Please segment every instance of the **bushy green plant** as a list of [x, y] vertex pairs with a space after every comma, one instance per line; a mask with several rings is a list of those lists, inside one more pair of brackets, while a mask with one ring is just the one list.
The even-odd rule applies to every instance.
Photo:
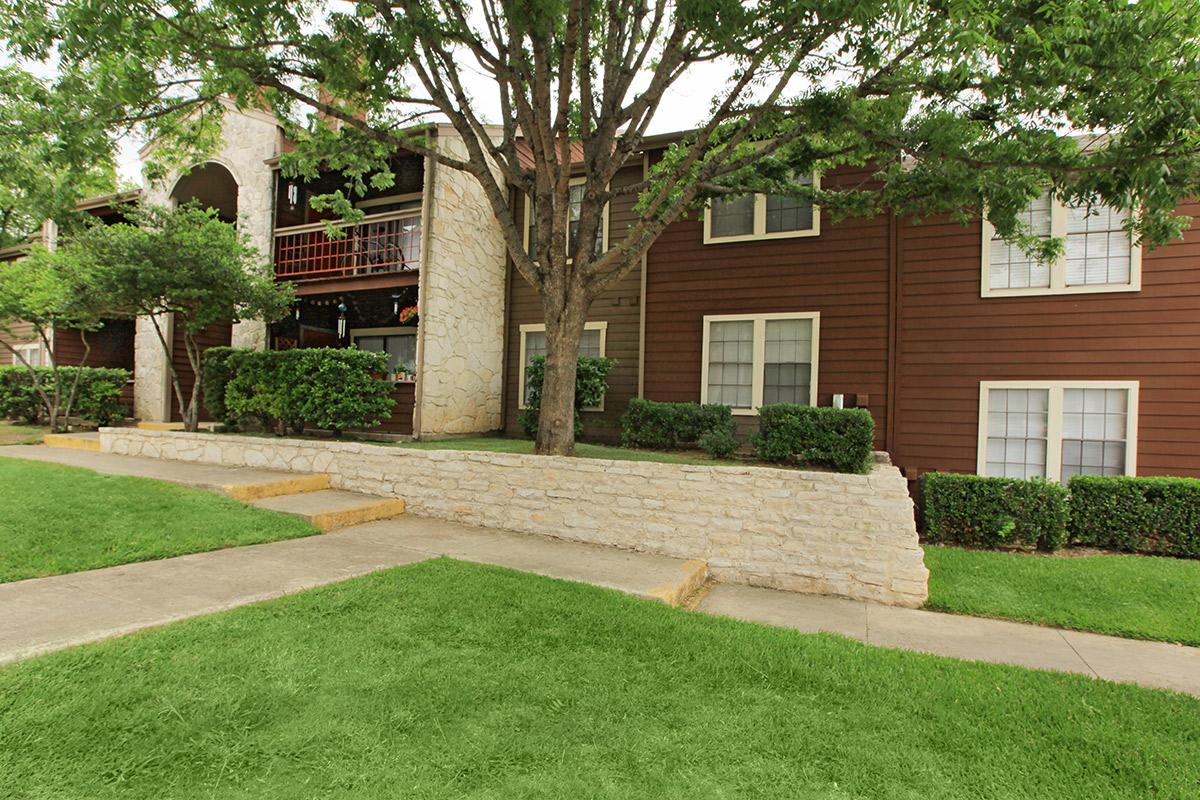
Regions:
[[772, 404], [759, 409], [760, 431], [753, 441], [757, 454], [762, 460], [778, 462], [799, 459], [808, 464], [828, 467], [837, 471], [861, 473], [869, 471], [872, 465], [874, 441], [874, 421], [867, 409], [845, 409], [787, 404]]
[[1040, 479], [1027, 480], [934, 472], [921, 476], [925, 541], [991, 548], [1014, 546], [1034, 546], [1043, 551], [1057, 550], [1067, 542], [1068, 505], [1066, 488], [1059, 484]]
[[231, 347], [210, 347], [202, 354], [202, 370], [201, 377], [204, 406], [212, 418], [227, 424], [232, 424], [235, 420], [229, 412], [225, 402], [226, 387], [233, 374], [230, 361], [239, 350]]
[[[73, 385], [78, 374], [78, 382], [71, 415], [100, 426], [107, 425], [124, 416], [127, 410], [120, 400], [121, 391], [131, 376], [128, 370], [114, 368], [60, 367], [57, 372], [65, 388]], [[45, 405], [34, 388], [31, 371], [24, 367], [0, 367], [0, 417], [34, 423], [45, 414]], [[33, 371], [37, 373], [44, 387], [53, 385], [53, 370], [48, 367], [36, 367]]]
[[[580, 436], [583, 429], [582, 409], [595, 408], [601, 406], [608, 389], [608, 376], [617, 363], [614, 359], [580, 356], [577, 363], [574, 424], [575, 436]], [[524, 408], [517, 419], [527, 437], [536, 438], [538, 430], [542, 392], [545, 370], [545, 356], [536, 356], [531, 362], [526, 375], [527, 396]]]
[[349, 429], [373, 427], [388, 417], [393, 407], [392, 383], [371, 376], [387, 370], [387, 354], [353, 349], [313, 348], [262, 352], [239, 350], [232, 351], [224, 361], [230, 376], [226, 379], [223, 399], [228, 419], [256, 418], [267, 428], [279, 425], [299, 432], [309, 425], [339, 433]]
[[1200, 480], [1176, 477], [1076, 476], [1069, 481], [1070, 530], [1080, 544], [1127, 551], [1191, 557], [1200, 557]]
[[36, 423], [43, 412], [45, 406], [33, 385], [29, 371], [25, 367], [7, 366], [0, 368], [0, 417], [30, 423]]
[[698, 445], [707, 434], [718, 433], [724, 436], [724, 443], [733, 438], [736, 427], [730, 407], [719, 404], [708, 404], [661, 402], [642, 399], [632, 399], [622, 419], [622, 446], [655, 449], [670, 449]]
[[705, 433], [698, 442], [700, 448], [711, 457], [721, 459], [729, 458], [738, 448], [740, 444], [732, 429], [718, 428]]

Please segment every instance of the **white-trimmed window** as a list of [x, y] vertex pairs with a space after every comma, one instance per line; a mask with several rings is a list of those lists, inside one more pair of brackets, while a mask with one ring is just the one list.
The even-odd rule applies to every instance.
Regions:
[[1065, 254], [1053, 263], [1043, 263], [1032, 258], [1017, 245], [998, 237], [992, 225], [985, 221], [983, 225], [981, 295], [987, 297], [1132, 291], [1141, 289], [1141, 248], [1133, 243], [1124, 226], [1129, 213], [1103, 205], [1066, 206], [1046, 193], [1032, 201], [1021, 217], [1031, 234], [1043, 239], [1054, 237], [1065, 239]]
[[387, 353], [389, 357], [389, 375], [394, 376], [402, 371], [410, 372], [416, 369], [416, 353], [417, 327], [389, 327], [383, 328], [351, 329], [350, 336], [354, 347], [365, 351]]
[[[584, 193], [586, 188], [586, 178], [571, 178], [569, 189], [569, 211], [567, 241], [568, 254], [574, 253], [576, 243]], [[526, 251], [533, 257], [536, 244], [536, 222], [532, 200], [526, 194], [524, 206], [524, 218], [526, 223], [524, 227], [524, 242]], [[606, 203], [601, 212], [601, 223], [598, 229], [594, 251], [597, 255], [607, 250], [609, 231], [609, 207]]]
[[1136, 473], [1138, 381], [983, 381], [980, 385], [980, 416], [977, 467], [979, 475], [1020, 478], [1041, 477], [1065, 482], [1075, 475], [1132, 475]]
[[819, 339], [819, 312], [797, 312], [750, 315], [713, 315], [704, 317], [701, 399], [702, 403], [718, 403], [730, 406], [735, 414], [755, 414], [762, 405], [778, 403], [816, 404]]
[[16, 353], [10, 353], [11, 363], [15, 365], [23, 365], [21, 358], [29, 365], [37, 367], [42, 366], [47, 366], [48, 359], [44, 358], [44, 349], [40, 343], [30, 343], [26, 344], [13, 345], [13, 350], [20, 354], [20, 358]]
[[[704, 244], [710, 244], [820, 235], [820, 210], [812, 202], [792, 197], [758, 193], [749, 195], [713, 199], [706, 207], [704, 213]], [[815, 174], [797, 178], [798, 183], [819, 187], [819, 176]]]
[[[534, 357], [547, 355], [547, 342], [545, 324], [527, 324], [519, 326], [520, 336], [520, 358], [521, 370], [519, 378], [519, 407], [525, 409], [528, 389], [528, 373]], [[585, 328], [581, 339], [579, 355], [583, 357], [602, 358], [606, 353], [607, 321], [585, 322]], [[603, 405], [585, 410], [603, 410]]]

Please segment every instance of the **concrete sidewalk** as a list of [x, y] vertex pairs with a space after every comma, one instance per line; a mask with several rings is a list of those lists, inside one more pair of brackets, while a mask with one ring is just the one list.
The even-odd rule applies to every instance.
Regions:
[[[679, 605], [694, 594], [706, 577], [703, 563], [462, 525], [438, 520], [404, 516], [348, 527], [337, 533], [0, 585], [0, 663], [267, 599], [383, 569], [441, 556], [497, 565], [606, 587]], [[743, 586], [717, 585], [691, 598], [698, 611], [810, 632], [830, 631], [871, 644], [954, 657], [1081, 674], [1200, 695], [1200, 649], [992, 620]], [[138, 475], [229, 492], [230, 485], [269, 486], [288, 477], [277, 473], [37, 447], [3, 447], [0, 455], [48, 461], [117, 474]]]

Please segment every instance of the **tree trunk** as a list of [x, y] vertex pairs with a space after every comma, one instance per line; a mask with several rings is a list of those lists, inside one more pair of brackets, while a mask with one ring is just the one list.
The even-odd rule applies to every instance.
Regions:
[[[558, 309], [548, 308], [546, 315], [547, 351], [535, 452], [544, 455], [573, 455], [575, 446], [575, 390], [579, 351], [587, 312], [587, 304], [580, 298], [570, 298]], [[554, 304], [551, 299], [546, 306]]]
[[185, 330], [184, 339], [186, 352], [194, 377], [190, 398], [186, 406], [183, 406], [181, 397], [181, 412], [185, 431], [194, 432], [198, 430], [201, 383], [201, 354], [193, 334]]
[[158, 315], [151, 311], [148, 314], [158, 339], [166, 357], [166, 363], [173, 390], [182, 412], [185, 407], [182, 390], [177, 371], [174, 365], [172, 345], [167, 340], [158, 321]]

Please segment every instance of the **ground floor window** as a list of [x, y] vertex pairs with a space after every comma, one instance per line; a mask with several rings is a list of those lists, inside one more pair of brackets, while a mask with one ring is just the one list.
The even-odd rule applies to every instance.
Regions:
[[729, 405], [736, 413], [753, 414], [763, 405], [781, 403], [816, 405], [819, 332], [819, 312], [796, 312], [752, 315], [713, 315], [704, 317], [701, 402]]
[[[546, 356], [547, 350], [545, 324], [520, 325], [520, 361], [521, 367], [519, 391], [520, 407], [524, 409], [528, 396], [528, 372], [535, 356]], [[606, 353], [606, 342], [607, 322], [586, 322], [580, 345], [580, 356], [595, 358], [603, 358]], [[598, 408], [588, 410], [602, 410]]]
[[388, 353], [389, 358], [389, 377], [395, 381], [401, 377], [414, 375], [416, 364], [416, 328], [374, 328], [372, 329], [351, 329], [350, 334], [353, 346], [363, 350]]
[[979, 442], [977, 472], [987, 476], [1022, 478], [1040, 477], [1066, 481], [1075, 475], [1131, 475], [1136, 473], [1138, 381], [1067, 381], [1051, 382], [983, 381], [980, 388]]
[[[44, 349], [40, 343], [32, 343], [28, 344], [14, 345], [13, 348], [17, 353], [10, 353], [11, 363], [15, 365], [22, 365], [27, 364], [35, 367], [48, 365], [48, 360], [44, 356]], [[22, 361], [22, 356], [24, 359], [24, 364]]]

